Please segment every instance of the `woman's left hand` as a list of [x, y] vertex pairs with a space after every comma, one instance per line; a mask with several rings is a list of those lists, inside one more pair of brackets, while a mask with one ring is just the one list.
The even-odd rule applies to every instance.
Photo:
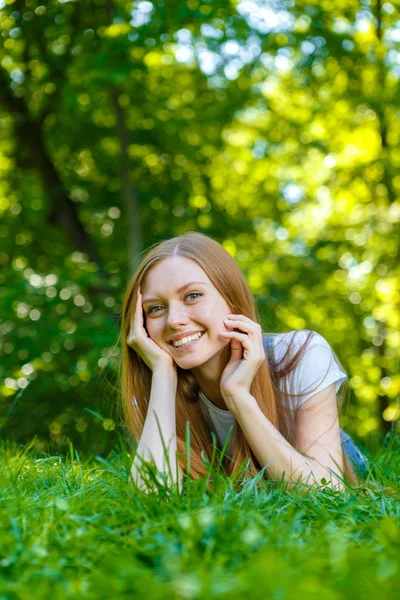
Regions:
[[250, 393], [250, 388], [255, 375], [259, 368], [266, 359], [266, 355], [263, 345], [263, 338], [262, 329], [260, 325], [249, 318], [239, 314], [240, 315], [229, 315], [229, 319], [224, 320], [225, 327], [239, 329], [243, 332], [231, 331], [220, 332], [226, 338], [231, 338], [231, 357], [222, 374], [220, 382], [220, 390], [229, 410], [230, 404], [235, 399]]

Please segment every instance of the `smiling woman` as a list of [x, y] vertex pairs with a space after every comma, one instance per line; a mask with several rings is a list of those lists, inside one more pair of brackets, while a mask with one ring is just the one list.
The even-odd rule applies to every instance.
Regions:
[[254, 300], [243, 274], [234, 259], [219, 243], [202, 234], [191, 232], [155, 245], [143, 259], [127, 288], [123, 312], [122, 396], [124, 419], [129, 432], [138, 444], [131, 476], [141, 484], [137, 469], [140, 459], [151, 459], [160, 471], [167, 471], [166, 458], [173, 468], [178, 461], [178, 476], [181, 481], [186, 467], [185, 444], [186, 422], [190, 425], [190, 466], [188, 475], [196, 479], [208, 473], [202, 454], [212, 461], [212, 431], [216, 435], [218, 446], [222, 448], [232, 426], [234, 431], [222, 464], [227, 474], [232, 474], [247, 462], [245, 477], [253, 476], [265, 467], [264, 475], [271, 479], [286, 481], [291, 488], [296, 482], [308, 488], [323, 484], [343, 491], [345, 481], [356, 484], [357, 478], [342, 444], [338, 418], [346, 382], [346, 375], [327, 341], [315, 331], [294, 331], [283, 334], [263, 334]]

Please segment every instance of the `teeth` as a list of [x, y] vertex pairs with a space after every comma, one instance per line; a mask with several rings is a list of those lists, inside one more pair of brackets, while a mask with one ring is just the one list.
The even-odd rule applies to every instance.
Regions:
[[199, 331], [198, 333], [188, 337], [183, 338], [180, 340], [176, 342], [172, 342], [175, 347], [179, 347], [185, 345], [190, 342], [196, 340], [200, 337], [201, 337], [201, 333]]

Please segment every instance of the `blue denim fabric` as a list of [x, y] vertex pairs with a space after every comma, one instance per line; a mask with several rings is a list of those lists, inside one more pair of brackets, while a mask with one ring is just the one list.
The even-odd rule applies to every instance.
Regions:
[[360, 450], [356, 445], [350, 435], [346, 433], [343, 429], [340, 429], [341, 441], [344, 451], [351, 463], [361, 476], [365, 477], [368, 473], [369, 465], [367, 458], [362, 454]]

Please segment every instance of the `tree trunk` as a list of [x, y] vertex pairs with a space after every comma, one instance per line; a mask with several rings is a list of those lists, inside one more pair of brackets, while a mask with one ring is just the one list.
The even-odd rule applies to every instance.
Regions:
[[[129, 133], [126, 124], [124, 111], [119, 102], [119, 89], [115, 86], [111, 86], [111, 99], [117, 118], [117, 131], [120, 143], [121, 155], [121, 164], [120, 171], [122, 187], [121, 189], [122, 203], [125, 208], [125, 212], [128, 226], [128, 242], [131, 274], [135, 271], [140, 262], [142, 249], [141, 226], [139, 207], [139, 198], [137, 190], [132, 181], [129, 171], [129, 156], [128, 152], [129, 142]], [[108, 24], [113, 24], [114, 9], [113, 0], [107, 0], [106, 4]]]
[[112, 101], [117, 117], [117, 129], [120, 142], [121, 152], [121, 168], [120, 168], [122, 187], [122, 197], [128, 224], [128, 239], [129, 253], [131, 264], [131, 273], [135, 271], [140, 261], [142, 248], [141, 229], [141, 224], [139, 210], [139, 197], [136, 189], [132, 181], [129, 171], [129, 156], [128, 152], [129, 140], [129, 133], [126, 127], [124, 111], [120, 105], [118, 98], [118, 91], [114, 86], [111, 91]]
[[66, 232], [73, 247], [86, 254], [89, 260], [95, 262], [103, 271], [97, 250], [78, 217], [77, 205], [71, 200], [47, 151], [44, 140], [40, 121], [35, 121], [29, 113], [28, 108], [23, 100], [12, 95], [9, 89], [8, 77], [0, 69], [0, 101], [6, 109], [14, 118], [14, 126], [20, 149], [26, 150], [29, 154], [29, 163], [38, 173], [42, 181], [44, 189], [48, 194], [51, 202], [51, 210], [49, 216], [49, 223], [58, 223]]

